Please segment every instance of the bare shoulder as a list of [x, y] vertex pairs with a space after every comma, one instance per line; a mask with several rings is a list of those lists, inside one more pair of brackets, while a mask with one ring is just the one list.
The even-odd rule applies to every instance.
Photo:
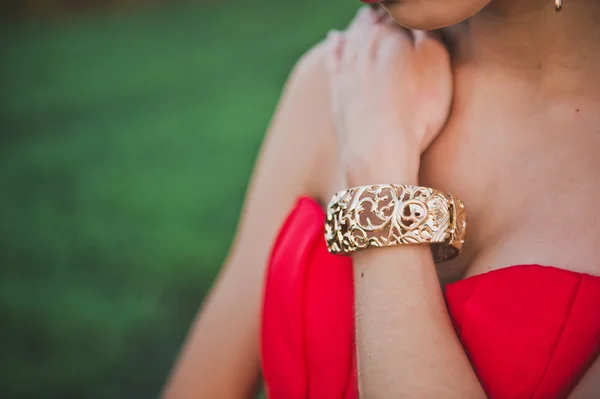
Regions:
[[[248, 191], [241, 220], [231, 254], [232, 259], [240, 253], [246, 258], [249, 252], [257, 253], [257, 248], [261, 248], [260, 255], [257, 259], [257, 264], [263, 267], [272, 242], [281, 223], [299, 196], [309, 196], [320, 200], [331, 181], [333, 161], [332, 156], [335, 151], [335, 139], [329, 103], [328, 77], [325, 67], [325, 48], [323, 44], [318, 44], [310, 50], [298, 61], [290, 75], [262, 146]], [[261, 230], [260, 239], [256, 234], [257, 230]]]
[[328, 186], [333, 166], [336, 160], [331, 158], [336, 152], [334, 130], [330, 108], [328, 75], [325, 67], [326, 47], [321, 42], [304, 54], [296, 64], [289, 78], [264, 143], [259, 162], [264, 162], [263, 158], [277, 158], [278, 170], [270, 170], [271, 175], [291, 184], [290, 191], [320, 197], [324, 191], [323, 186]]
[[331, 155], [334, 149], [335, 139], [329, 103], [328, 79], [325, 67], [326, 49], [323, 44], [318, 44], [310, 50], [298, 61], [290, 75], [262, 146], [249, 189], [237, 238], [232, 251], [233, 256], [239, 251], [246, 252], [248, 243], [254, 245], [254, 240], [247, 235], [248, 230], [260, 225], [270, 237], [263, 245], [269, 246], [279, 225], [298, 197], [304, 195], [320, 199], [331, 178]]
[[297, 62], [288, 80], [257, 159], [234, 241], [227, 259], [187, 338], [165, 393], [165, 398], [180, 399], [199, 397], [237, 398], [250, 396], [259, 379], [259, 340], [262, 294], [265, 269], [272, 244], [282, 223], [298, 197], [302, 195], [320, 198], [330, 179], [330, 149], [335, 149], [332, 124], [330, 116], [327, 75], [325, 67], [325, 48], [321, 43], [309, 51]]

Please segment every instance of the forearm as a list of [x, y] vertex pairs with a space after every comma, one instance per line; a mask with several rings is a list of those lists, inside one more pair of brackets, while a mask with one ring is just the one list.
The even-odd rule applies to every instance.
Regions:
[[[419, 159], [437, 133], [441, 131], [447, 119], [452, 97], [452, 74], [448, 53], [439, 39], [424, 32], [410, 32], [396, 27], [376, 13], [365, 8], [360, 12], [346, 33], [329, 35], [332, 110], [338, 138], [339, 161], [343, 187], [349, 188], [364, 185], [417, 184], [419, 172]], [[397, 247], [367, 249], [354, 255], [358, 368], [360, 390], [365, 398], [477, 398], [485, 396], [452, 327], [438, 280], [430, 250], [426, 245], [401, 245]], [[395, 232], [377, 224], [393, 217], [397, 224], [407, 210], [410, 214], [409, 225], [421, 218], [411, 208], [391, 211], [390, 201], [398, 200], [384, 190], [373, 194], [378, 197], [364, 202], [340, 205], [342, 219], [328, 214], [327, 237], [334, 244], [333, 252], [342, 251], [346, 243], [340, 236], [352, 231], [357, 234], [352, 241], [362, 247], [367, 242], [385, 245]], [[349, 219], [364, 211], [363, 223]], [[376, 241], [378, 234], [383, 234], [384, 241]], [[354, 190], [360, 196], [365, 190]], [[398, 194], [400, 202], [406, 196]], [[382, 209], [372, 209], [381, 204]]]
[[361, 396], [367, 398], [412, 397], [476, 398], [485, 397], [482, 389], [455, 333], [447, 311], [430, 250], [426, 245], [408, 245], [395, 247], [373, 249], [357, 253], [354, 257], [356, 308], [357, 347]]

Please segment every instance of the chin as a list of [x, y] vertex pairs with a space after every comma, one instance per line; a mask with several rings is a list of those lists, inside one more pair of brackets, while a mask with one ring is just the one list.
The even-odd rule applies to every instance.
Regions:
[[415, 30], [434, 30], [457, 24], [471, 17], [487, 5], [492, 0], [387, 0], [382, 3], [383, 6], [397, 23], [407, 28]]

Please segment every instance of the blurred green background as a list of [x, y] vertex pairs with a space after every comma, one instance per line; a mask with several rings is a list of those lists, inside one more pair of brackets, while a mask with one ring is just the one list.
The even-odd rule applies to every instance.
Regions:
[[110, 7], [94, 5], [85, 11], [71, 12], [68, 4], [56, 12], [51, 6], [23, 8], [13, 7], [0, 24], [0, 331], [1, 343], [0, 397], [6, 398], [157, 398], [193, 317], [219, 269], [232, 238], [253, 162], [284, 82], [294, 62], [332, 27], [344, 27], [358, 6], [357, 0], [235, 1], [219, 0], [151, 5], [110, 3]]

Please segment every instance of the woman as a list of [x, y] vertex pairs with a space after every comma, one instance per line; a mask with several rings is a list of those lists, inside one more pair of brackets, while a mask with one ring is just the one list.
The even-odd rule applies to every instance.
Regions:
[[[395, 22], [410, 29], [441, 29], [451, 57], [436, 36], [401, 29], [370, 10], [361, 12], [345, 33], [334, 33], [302, 59], [291, 76], [258, 161], [236, 239], [229, 258], [187, 341], [166, 393], [167, 398], [239, 398], [251, 396], [259, 382], [261, 358], [267, 389], [272, 398], [349, 398], [358, 395], [368, 398], [508, 397], [513, 398], [598, 397], [600, 328], [600, 249], [594, 242], [599, 211], [595, 196], [600, 190], [598, 171], [600, 84], [600, 4], [594, 0], [568, 1], [559, 13], [548, 0], [407, 0], [382, 3]], [[297, 196], [309, 196], [324, 205], [337, 190], [380, 183], [420, 185], [451, 193], [465, 201], [470, 227], [464, 250], [456, 260], [440, 264], [437, 276], [430, 250], [420, 244], [363, 250], [350, 257], [328, 255], [322, 235], [325, 215], [315, 201], [306, 198], [296, 203]], [[441, 285], [464, 277], [446, 288], [446, 306]]]

